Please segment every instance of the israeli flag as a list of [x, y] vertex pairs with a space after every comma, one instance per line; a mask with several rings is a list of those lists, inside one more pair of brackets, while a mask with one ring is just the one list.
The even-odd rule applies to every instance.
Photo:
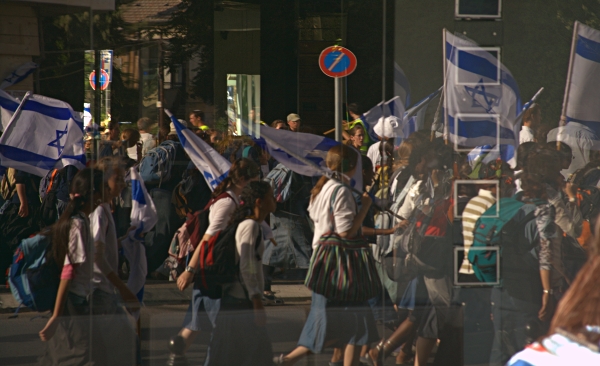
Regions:
[[25, 79], [29, 75], [38, 67], [38, 64], [31, 62], [26, 62], [20, 66], [4, 78], [0, 85], [0, 89], [5, 89], [10, 86], [18, 83]]
[[5, 130], [14, 112], [17, 108], [20, 103], [20, 101], [4, 91], [0, 89], [0, 119], [1, 125], [0, 127], [1, 131]]
[[566, 115], [566, 123], [573, 121], [585, 125], [600, 136], [600, 31], [589, 27], [576, 21], [574, 31], [575, 35], [575, 43], [572, 47], [571, 63], [570, 67], [571, 73], [566, 92], [565, 107], [562, 113]]
[[425, 116], [430, 103], [434, 99], [439, 96], [443, 88], [441, 87], [417, 103], [405, 112], [403, 116], [404, 125], [403, 126], [403, 133], [405, 138], [408, 137], [415, 132], [420, 130], [424, 128], [425, 120]]
[[184, 126], [173, 116], [171, 112], [165, 109], [165, 113], [169, 116], [176, 129], [180, 141], [191, 160], [203, 175], [209, 187], [213, 190], [226, 178], [232, 164], [193, 132]]
[[402, 102], [404, 106], [409, 106], [411, 99], [411, 91], [409, 82], [404, 72], [400, 66], [394, 61], [394, 95], [399, 97]]
[[[361, 116], [361, 119], [367, 128], [367, 132], [373, 141], [380, 141], [374, 130], [374, 127], [381, 118], [392, 116], [398, 117], [402, 121], [405, 111], [405, 106], [400, 96], [396, 96], [388, 101], [379, 103]], [[398, 124], [393, 126], [396, 136], [403, 136], [403, 124]]]
[[[327, 168], [325, 159], [330, 148], [341, 143], [325, 137], [307, 133], [303, 133], [286, 130], [278, 130], [261, 124], [260, 129], [260, 138], [254, 137], [254, 141], [270, 154], [273, 158], [284, 165], [291, 170], [299, 174], [312, 177], [314, 176], [331, 175], [331, 171]], [[355, 174], [351, 178], [353, 187], [362, 191], [362, 162], [360, 156], [360, 152], [356, 151], [359, 157]]]
[[445, 30], [446, 79], [445, 84], [445, 136], [454, 143], [457, 150], [461, 145], [470, 147], [488, 145], [494, 146], [507, 145], [518, 146], [518, 131], [514, 121], [521, 110], [520, 94], [516, 81], [508, 70], [489, 52], [481, 48], [471, 40], [453, 35]]
[[26, 95], [21, 103], [7, 102], [5, 98], [1, 98], [2, 108], [14, 113], [18, 111], [6, 128], [0, 140], [0, 165], [10, 167], [43, 177], [52, 169], [59, 168], [69, 165], [74, 165], [81, 169], [85, 167], [86, 160], [84, 150], [83, 137], [84, 139], [83, 124], [79, 113], [74, 111], [69, 104], [62, 101], [34, 94], [30, 96]]
[[147, 264], [145, 248], [143, 244], [144, 239], [142, 234], [149, 232], [156, 224], [158, 220], [157, 210], [151, 198], [137, 169], [132, 167], [129, 172], [129, 176], [132, 190], [132, 209], [130, 217], [132, 229], [121, 243], [124, 254], [130, 265], [130, 273], [127, 285], [130, 290], [135, 294], [139, 293], [145, 284], [145, 280], [147, 273]]

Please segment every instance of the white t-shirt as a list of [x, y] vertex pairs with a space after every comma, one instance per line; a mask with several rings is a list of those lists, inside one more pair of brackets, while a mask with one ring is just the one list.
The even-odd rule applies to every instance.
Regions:
[[373, 167], [373, 169], [376, 173], [376, 167], [382, 163], [380, 160], [381, 158], [381, 153], [380, 149], [381, 141], [379, 141], [370, 146], [367, 152], [367, 157], [371, 160]]
[[93, 277], [94, 287], [109, 293], [114, 293], [114, 287], [105, 276], [112, 272], [118, 273], [118, 244], [115, 224], [108, 203], [103, 203], [96, 208], [90, 215], [90, 219], [91, 231], [94, 242], [95, 251], [94, 264], [94, 275]]
[[235, 210], [239, 204], [239, 197], [231, 190], [226, 191], [231, 197], [222, 198], [213, 204], [209, 209], [209, 226], [206, 231], [206, 234], [214, 235], [226, 228]]
[[562, 170], [561, 172], [567, 179], [569, 175], [582, 168], [590, 161], [590, 150], [600, 149], [600, 139], [591, 129], [584, 125], [576, 122], [571, 121], [563, 127], [558, 127], [550, 130], [547, 136], [547, 142], [551, 142], [559, 140], [569, 146], [572, 150], [573, 159], [568, 169]]
[[397, 214], [405, 219], [409, 219], [412, 214], [418, 205], [418, 201], [420, 196], [420, 188], [423, 181], [419, 180], [412, 185], [409, 190], [403, 203]]
[[87, 297], [91, 292], [91, 288], [90, 281], [93, 275], [93, 241], [91, 236], [89, 220], [87, 218], [75, 217], [71, 219], [71, 227], [69, 235], [68, 254], [65, 258], [64, 265], [74, 264], [73, 277], [71, 281], [69, 291], [70, 291], [82, 297]]
[[534, 142], [535, 138], [533, 129], [527, 126], [522, 126], [519, 136], [519, 143], [522, 144], [526, 142]]
[[[342, 233], [350, 230], [357, 212], [357, 207], [353, 196], [350, 189], [338, 182], [330, 179], [322, 188], [321, 192], [310, 202], [308, 209], [309, 216], [314, 221], [314, 233], [312, 245], [313, 250], [317, 248], [320, 237], [324, 234], [328, 232], [333, 228], [336, 233]], [[334, 223], [331, 222], [330, 213], [331, 201], [334, 191], [339, 186], [343, 186], [337, 192], [333, 206], [333, 213]]]
[[[255, 246], [257, 237], [262, 236], [261, 229], [261, 225], [254, 220], [250, 219], [246, 219], [239, 224], [236, 233], [236, 263], [239, 263], [240, 272], [240, 276], [248, 293], [249, 299], [256, 295], [262, 295], [264, 287], [264, 277], [262, 267], [262, 258], [265, 248], [263, 238], [259, 238], [257, 247]], [[246, 296], [240, 282], [237, 281], [226, 290], [228, 294], [237, 298], [245, 298]]]
[[141, 133], [140, 136], [140, 140], [142, 143], [142, 155], [144, 155], [150, 150], [156, 147], [156, 142], [153, 135], [149, 133]]

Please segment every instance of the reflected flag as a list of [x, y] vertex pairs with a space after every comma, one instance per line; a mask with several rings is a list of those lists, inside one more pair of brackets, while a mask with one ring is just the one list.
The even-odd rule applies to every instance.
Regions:
[[[374, 127], [381, 118], [384, 117], [394, 116], [400, 118], [402, 121], [405, 111], [405, 107], [399, 95], [387, 101], [379, 103], [361, 116], [361, 119], [367, 128], [369, 136], [373, 141], [378, 141], [379, 139], [374, 131]], [[398, 125], [396, 135], [403, 135], [403, 125]]]
[[515, 120], [521, 109], [520, 93], [516, 82], [509, 70], [505, 67], [487, 50], [483, 49], [472, 41], [445, 31], [445, 65], [446, 69], [445, 84], [445, 136], [457, 146], [476, 146], [505, 144], [518, 146], [518, 131], [515, 131]]
[[600, 136], [600, 95], [600, 31], [589, 27], [577, 21], [574, 27], [574, 44], [572, 45], [571, 62], [569, 69], [571, 74], [566, 89], [563, 110], [563, 115], [566, 116], [566, 123], [573, 121], [584, 125], [591, 129], [599, 136]]
[[18, 83], [25, 79], [29, 75], [36, 69], [39, 65], [33, 62], [26, 62], [13, 71], [4, 78], [0, 84], [0, 89], [5, 89], [10, 86]]

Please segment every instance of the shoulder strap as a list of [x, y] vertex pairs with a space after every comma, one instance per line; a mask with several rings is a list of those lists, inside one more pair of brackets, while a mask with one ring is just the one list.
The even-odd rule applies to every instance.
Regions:
[[338, 191], [344, 186], [340, 184], [334, 190], [331, 197], [329, 210], [330, 216], [331, 225], [330, 226], [331, 231], [335, 231], [335, 230], [334, 207], [332, 206], [334, 206]]
[[218, 196], [210, 200], [204, 208], [203, 210], [206, 210], [210, 208], [213, 204], [222, 199], [225, 198], [229, 197], [230, 198], [234, 201], [234, 204], [236, 202], [234, 198], [227, 192], [223, 192]]

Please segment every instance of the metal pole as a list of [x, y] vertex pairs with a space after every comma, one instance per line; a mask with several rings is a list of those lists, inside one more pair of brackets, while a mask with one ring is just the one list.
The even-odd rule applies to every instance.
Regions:
[[95, 77], [94, 84], [95, 82], [94, 99], [94, 108], [93, 121], [99, 125], [101, 124], [101, 65], [101, 55], [100, 50], [94, 50], [94, 63]]
[[162, 49], [162, 34], [161, 39], [158, 43], [158, 49], [159, 81], [159, 96], [157, 104], [158, 114], [158, 118], [159, 126], [163, 128], [164, 122], [164, 73]]
[[341, 78], [334, 78], [334, 83], [335, 105], [335, 140], [342, 143], [342, 95]]

